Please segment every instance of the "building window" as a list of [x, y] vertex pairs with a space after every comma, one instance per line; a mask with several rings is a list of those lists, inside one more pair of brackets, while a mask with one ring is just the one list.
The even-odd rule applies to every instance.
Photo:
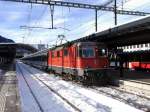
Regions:
[[148, 44], [145, 44], [145, 47], [148, 47]]
[[130, 49], [132, 49], [132, 46], [130, 46]]

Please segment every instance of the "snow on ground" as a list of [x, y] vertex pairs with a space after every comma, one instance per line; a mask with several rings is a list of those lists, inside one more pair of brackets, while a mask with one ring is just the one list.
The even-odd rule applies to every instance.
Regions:
[[[86, 88], [77, 86], [77, 85], [70, 83], [72, 82], [67, 82], [59, 78], [54, 76], [55, 75], [50, 75], [48, 74], [31, 67], [24, 64], [21, 64], [21, 66], [23, 66], [29, 69], [33, 72], [32, 77], [34, 80], [34, 75], [35, 75], [45, 82], [45, 83], [51, 87], [64, 97], [70, 101], [68, 102], [71, 102], [80, 109], [84, 112], [142, 112], [142, 111], [121, 102], [117, 100], [113, 99], [112, 98], [95, 92]], [[39, 83], [40, 85], [40, 81], [36, 80], [37, 82], [36, 81], [37, 85]], [[44, 97], [46, 97], [50, 99], [51, 97], [48, 96], [48, 95]], [[30, 73], [29, 75], [31, 75]]]
[[[117, 89], [106, 87], [100, 87], [102, 88], [98, 87], [93, 87], [97, 90], [102, 91], [105, 93], [106, 91], [106, 93], [110, 93], [111, 90], [111, 95], [116, 96], [118, 98], [123, 102], [125, 102], [122, 100], [124, 100], [129, 103], [131, 104], [129, 105], [133, 105], [133, 102], [135, 104], [139, 104], [141, 107], [140, 108], [145, 111], [146, 111], [150, 110], [150, 100], [144, 97], [137, 95], [138, 90], [134, 91], [134, 93], [131, 93], [119, 91]], [[133, 91], [133, 88], [132, 89]]]
[[21, 107], [23, 112], [40, 112], [40, 110], [37, 104], [36, 103], [36, 102], [33, 97], [29, 90], [29, 88], [28, 88], [26, 83], [21, 75], [20, 76], [21, 73], [18, 69], [18, 67], [16, 67], [16, 70], [18, 82], [19, 89], [20, 99], [22, 102], [21, 103]]
[[[67, 103], [63, 101], [46, 87], [41, 83], [32, 78], [30, 73], [29, 73], [24, 69], [21, 67], [22, 70], [26, 78], [26, 79], [28, 82], [33, 91], [33, 92], [38, 99], [38, 101], [39, 101], [43, 111], [46, 112], [73, 112], [76, 111], [69, 106], [71, 105], [65, 104]], [[23, 112], [40, 112], [39, 108], [36, 103], [27, 86], [21, 74], [17, 68], [17, 77], [19, 81], [19, 87], [21, 99], [21, 103]]]

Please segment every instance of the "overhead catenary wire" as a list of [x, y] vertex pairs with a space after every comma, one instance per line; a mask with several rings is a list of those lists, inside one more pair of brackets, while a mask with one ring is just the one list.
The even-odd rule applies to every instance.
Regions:
[[[78, 26], [70, 30], [72, 31], [68, 32], [71, 33], [73, 31], [74, 33], [74, 30], [77, 30], [81, 28], [79, 27], [83, 25], [78, 25]], [[118, 3], [117, 1], [118, 7], [120, 7], [121, 3], [121, 1], [119, 1]], [[89, 30], [90, 29], [93, 24], [94, 26], [94, 22], [93, 22], [91, 23], [90, 24], [90, 28], [87, 29]], [[108, 13], [106, 13], [98, 15], [98, 18], [103, 15], [105, 14], [106, 15]], [[131, 0], [126, 0], [126, 3], [130, 1], [133, 1]], [[100, 21], [98, 21], [98, 24], [102, 22]], [[88, 21], [92, 20], [90, 19], [92, 18], [88, 19]], [[135, 9], [137, 9], [136, 7]], [[128, 16], [127, 18], [129, 18]], [[108, 17], [108, 19], [109, 19], [109, 18]], [[106, 20], [106, 19], [105, 18], [105, 20]], [[86, 22], [85, 21], [85, 23], [86, 23]]]
[[[110, 5], [114, 0], [109, 0], [104, 3], [100, 5], [106, 6]], [[77, 29], [83, 25], [81, 24], [77, 26], [74, 28], [70, 30], [73, 31], [75, 30], [73, 29]], [[105, 14], [107, 13], [104, 13], [100, 15], [97, 15], [97, 18]], [[92, 18], [92, 21], [94, 17], [90, 17], [87, 21], [90, 21]], [[91, 23], [91, 25], [94, 25], [94, 23]], [[82, 23], [85, 24], [87, 22]], [[101, 12], [102, 12], [102, 11], [101, 10]], [[98, 13], [97, 12], [97, 14], [98, 14]]]
[[[29, 11], [28, 16], [28, 25], [30, 25], [31, 19], [32, 9], [33, 7], [31, 2]], [[33, 29], [27, 29], [27, 35], [25, 36], [29, 37], [31, 34], [31, 30]], [[25, 37], [24, 36], [24, 38], [25, 38]]]
[[[66, 24], [64, 23], [65, 28], [66, 26]], [[93, 25], [93, 23], [90, 24]], [[69, 10], [70, 10], [70, 9], [69, 8]], [[99, 22], [98, 21], [98, 23], [99, 23]], [[76, 30], [76, 29], [75, 28], [75, 30]]]
[[35, 26], [39, 26], [40, 25], [40, 21], [39, 20], [44, 16], [46, 11], [48, 7], [46, 6], [45, 6], [42, 11], [41, 13], [36, 20], [35, 25]]

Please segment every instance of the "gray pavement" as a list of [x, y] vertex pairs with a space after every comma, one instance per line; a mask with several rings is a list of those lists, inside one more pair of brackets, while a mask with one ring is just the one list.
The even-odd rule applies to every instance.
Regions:
[[14, 64], [11, 64], [7, 65], [0, 65], [0, 112], [21, 112], [20, 106], [19, 93], [18, 94], [17, 80], [15, 70], [15, 66], [12, 65]]

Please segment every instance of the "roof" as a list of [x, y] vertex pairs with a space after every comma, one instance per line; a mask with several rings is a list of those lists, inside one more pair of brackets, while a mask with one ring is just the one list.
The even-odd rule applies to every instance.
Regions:
[[13, 47], [26, 49], [33, 52], [37, 52], [37, 49], [32, 46], [28, 44], [16, 43], [0, 43], [0, 46]]
[[85, 37], [72, 41], [72, 42], [83, 41], [94, 41], [103, 42], [109, 45], [110, 46], [116, 46], [114, 47], [118, 46], [127, 45], [131, 45], [139, 43], [139, 44], [142, 43], [150, 42], [150, 37], [149, 39], [150, 31], [150, 16], [147, 16], [147, 17], [137, 20], [136, 20], [132, 22], [117, 26], [113, 28], [108, 29], [101, 32], [95, 33]]

